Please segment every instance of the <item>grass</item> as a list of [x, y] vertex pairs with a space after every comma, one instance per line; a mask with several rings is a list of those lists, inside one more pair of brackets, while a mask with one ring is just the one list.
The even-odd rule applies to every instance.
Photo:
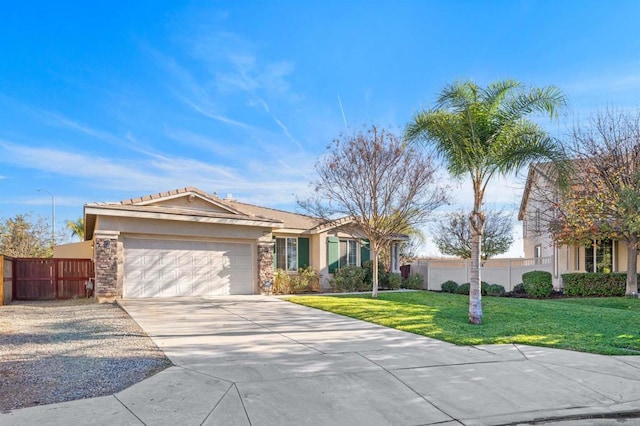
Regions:
[[488, 297], [483, 298], [484, 323], [479, 326], [468, 324], [468, 296], [453, 294], [420, 291], [401, 293], [381, 293], [377, 299], [372, 299], [368, 294], [339, 296], [299, 296], [288, 298], [291, 302], [332, 312], [460, 345], [502, 344], [516, 343], [611, 355], [640, 355], [640, 300], [628, 298], [585, 298], [542, 300]]

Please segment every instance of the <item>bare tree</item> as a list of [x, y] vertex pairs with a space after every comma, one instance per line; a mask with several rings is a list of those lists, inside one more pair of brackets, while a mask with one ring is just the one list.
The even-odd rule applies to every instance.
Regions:
[[416, 236], [410, 234], [408, 241], [403, 241], [400, 245], [400, 261], [402, 265], [408, 264], [415, 260], [418, 256], [418, 252], [421, 247], [425, 241], [424, 237], [421, 235]]
[[640, 111], [632, 112], [617, 111], [609, 109], [600, 112], [588, 120], [588, 124], [575, 126], [573, 133], [572, 153], [574, 158], [575, 174], [571, 185], [566, 187], [557, 205], [559, 213], [551, 228], [560, 243], [591, 245], [594, 241], [607, 239], [624, 241], [627, 248], [627, 277], [626, 294], [636, 294], [638, 290], [637, 277], [637, 260], [640, 238]]
[[9, 218], [0, 223], [0, 254], [15, 257], [52, 257], [50, 225], [40, 216], [35, 222], [31, 220], [31, 215], [19, 214], [14, 217]]
[[378, 287], [378, 263], [380, 251], [385, 249], [394, 238], [415, 228], [426, 220], [433, 210], [447, 202], [447, 197], [442, 187], [437, 184], [436, 170], [430, 158], [425, 156], [414, 147], [403, 144], [393, 133], [373, 127], [352, 135], [341, 135], [328, 147], [329, 153], [315, 164], [316, 177], [311, 183], [314, 193], [310, 198], [298, 203], [307, 211], [328, 220], [343, 217], [349, 218], [351, 225], [369, 239], [373, 265], [373, 286], [372, 297], [377, 297]]
[[[471, 259], [472, 232], [466, 212], [460, 210], [449, 213], [445, 216], [444, 220], [434, 225], [433, 229], [434, 235], [434, 242], [442, 254], [455, 256], [465, 259]], [[485, 227], [481, 243], [481, 258], [485, 260], [508, 251], [513, 242], [513, 219], [510, 213], [502, 211], [485, 211], [486, 218]]]

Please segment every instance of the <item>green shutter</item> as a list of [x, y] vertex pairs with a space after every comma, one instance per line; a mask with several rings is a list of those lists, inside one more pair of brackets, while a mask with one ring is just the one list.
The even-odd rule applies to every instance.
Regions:
[[339, 266], [339, 237], [327, 237], [327, 251], [328, 269], [329, 273], [335, 273]]
[[310, 264], [309, 260], [310, 255], [309, 246], [309, 238], [298, 237], [298, 268], [307, 268]]
[[360, 239], [361, 249], [361, 265], [364, 265], [363, 264], [371, 259], [370, 248], [370, 243], [368, 239], [362, 239], [361, 241]]

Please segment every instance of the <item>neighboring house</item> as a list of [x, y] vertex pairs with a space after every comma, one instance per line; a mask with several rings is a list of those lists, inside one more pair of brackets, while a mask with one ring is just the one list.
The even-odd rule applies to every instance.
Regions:
[[552, 175], [546, 172], [544, 164], [535, 164], [530, 167], [520, 207], [518, 218], [522, 223], [525, 258], [541, 258], [552, 257], [554, 284], [556, 288], [562, 288], [560, 278], [562, 274], [570, 272], [625, 272], [627, 268], [627, 251], [626, 246], [623, 242], [610, 240], [594, 241], [590, 247], [582, 246], [557, 246], [548, 227], [549, 221], [553, 219], [555, 211], [553, 205], [554, 189], [554, 181]]
[[[228, 198], [222, 199], [194, 188], [186, 188], [113, 203], [91, 203], [84, 206], [85, 239], [92, 242], [96, 272], [95, 297], [114, 297], [119, 298], [226, 295], [231, 294], [254, 294], [264, 291], [264, 285], [272, 279], [275, 267], [295, 274], [300, 267], [310, 266], [321, 274], [321, 288], [327, 289], [330, 275], [344, 265], [360, 265], [370, 258], [367, 240], [347, 228], [350, 222], [345, 219], [328, 222], [314, 217], [242, 203]], [[399, 264], [397, 242], [394, 243], [392, 264], [396, 270]]]

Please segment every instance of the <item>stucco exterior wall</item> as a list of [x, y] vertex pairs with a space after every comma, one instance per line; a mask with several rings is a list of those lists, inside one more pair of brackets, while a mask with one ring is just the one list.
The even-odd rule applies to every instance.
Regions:
[[224, 213], [228, 213], [228, 210], [221, 207], [217, 207], [213, 204], [195, 195], [191, 196], [181, 196], [170, 199], [164, 199], [159, 202], [149, 203], [151, 205], [158, 205], [164, 207], [173, 207], [194, 210], [200, 210], [209, 212], [214, 211]]
[[271, 228], [265, 228], [235, 225], [174, 221], [159, 219], [150, 219], [104, 216], [100, 216], [96, 224], [96, 230], [118, 231], [122, 233], [127, 233], [145, 235], [159, 235], [216, 239], [233, 239], [256, 240], [262, 237], [264, 232], [270, 232]]
[[84, 241], [82, 242], [73, 243], [58, 245], [54, 246], [53, 255], [54, 258], [81, 259], [93, 259], [93, 241]]

